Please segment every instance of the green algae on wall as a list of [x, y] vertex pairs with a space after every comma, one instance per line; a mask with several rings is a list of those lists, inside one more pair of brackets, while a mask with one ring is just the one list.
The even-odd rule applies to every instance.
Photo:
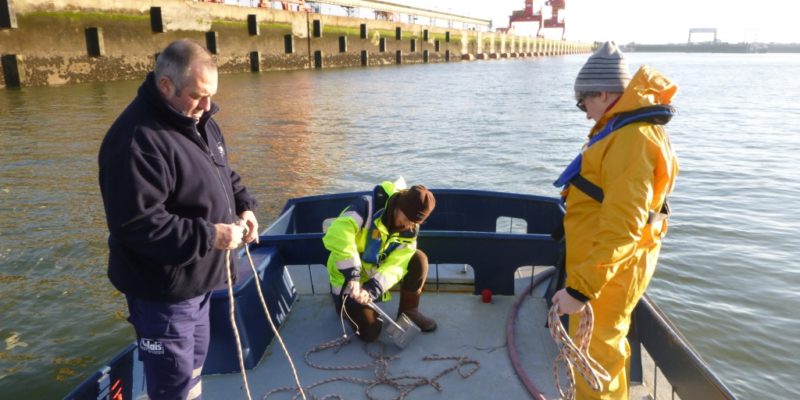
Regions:
[[[541, 51], [542, 44], [547, 43], [550, 54], [562, 54], [563, 50], [589, 52], [588, 46], [552, 46], [552, 43], [491, 33], [483, 33], [384, 21], [313, 14], [313, 19], [320, 21], [323, 31], [322, 38], [309, 38], [311, 15], [276, 10], [180, 0], [159, 0], [158, 7], [163, 9], [164, 32], [153, 32], [148, 5], [130, 0], [110, 2], [106, 0], [61, 0], [49, 4], [44, 11], [40, 3], [17, 13], [17, 28], [0, 31], [0, 47], [3, 53], [19, 57], [24, 72], [22, 86], [30, 86], [127, 79], [141, 79], [153, 67], [156, 54], [172, 41], [186, 37], [206, 45], [208, 31], [212, 32], [217, 49], [216, 59], [222, 73], [249, 72], [251, 55], [256, 53], [259, 71], [314, 68], [314, 53], [320, 53], [324, 68], [361, 66], [361, 52], [367, 52], [367, 65], [396, 64], [398, 51], [403, 64], [424, 62], [423, 53], [427, 51], [427, 62], [442, 62], [473, 58], [469, 55], [479, 52], [501, 51], [502, 46], [515, 52], [528, 46]], [[86, 32], [90, 28], [97, 28], [105, 52], [99, 57], [89, 55]], [[249, 35], [248, 22], [249, 15], [256, 15], [260, 35]], [[342, 36], [352, 39], [344, 52], [340, 51], [340, 40]], [[361, 24], [367, 25], [368, 38], [359, 41]], [[385, 39], [386, 51], [380, 52], [380, 41]], [[5, 84], [5, 77], [0, 74], [0, 88]], [[399, 27], [401, 31], [400, 40], [395, 36]], [[428, 41], [421, 39], [427, 29]]]

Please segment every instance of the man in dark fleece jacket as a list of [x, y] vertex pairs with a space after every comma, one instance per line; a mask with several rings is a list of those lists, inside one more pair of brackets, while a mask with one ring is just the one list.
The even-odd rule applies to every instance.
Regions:
[[[136, 330], [140, 356], [144, 363], [148, 394], [151, 399], [198, 399], [202, 394], [200, 375], [209, 345], [209, 306], [211, 290], [226, 281], [226, 251], [257, 239], [258, 224], [253, 211], [256, 203], [241, 183], [240, 176], [229, 167], [225, 142], [219, 127], [211, 117], [219, 108], [210, 101], [217, 90], [218, 77], [216, 64], [208, 51], [194, 41], [180, 40], [170, 44], [159, 56], [154, 70], [139, 88], [137, 96], [112, 125], [104, 139], [99, 152], [99, 181], [109, 228], [109, 279], [116, 288], [125, 294], [130, 312], [129, 320]], [[232, 256], [230, 262], [232, 272], [237, 271]]]

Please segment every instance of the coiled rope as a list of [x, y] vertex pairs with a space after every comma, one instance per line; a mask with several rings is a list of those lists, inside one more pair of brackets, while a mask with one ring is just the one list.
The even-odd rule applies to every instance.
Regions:
[[[375, 379], [364, 379], [352, 377], [335, 377], [321, 381], [307, 387], [307, 390], [330, 382], [341, 381], [366, 385], [365, 394], [369, 400], [379, 400], [372, 395], [372, 390], [379, 386], [388, 386], [393, 388], [399, 393], [395, 400], [402, 400], [413, 390], [419, 387], [430, 385], [440, 392], [443, 388], [438, 380], [452, 371], [456, 371], [464, 379], [468, 378], [480, 369], [480, 363], [464, 356], [449, 356], [431, 355], [423, 357], [423, 361], [454, 361], [453, 365], [443, 370], [432, 378], [408, 375], [395, 377], [389, 376], [388, 372], [389, 362], [400, 357], [384, 355], [383, 345], [378, 354], [368, 351], [366, 342], [364, 345], [366, 353], [375, 360], [371, 363], [366, 363], [361, 365], [333, 367], [320, 365], [312, 362], [309, 358], [311, 354], [333, 348], [338, 348], [349, 343], [350, 339], [345, 330], [344, 321], [345, 316], [357, 327], [344, 306], [346, 295], [340, 313], [340, 321], [342, 325], [343, 336], [320, 345], [306, 352], [305, 361], [312, 367], [324, 370], [344, 370], [363, 369], [375, 366]], [[263, 400], [276, 392], [296, 391], [303, 399], [307, 400], [294, 363], [271, 317], [261, 290], [260, 281], [247, 245], [245, 245], [245, 251], [252, 270], [261, 304], [273, 332], [278, 340], [289, 363], [296, 383], [296, 387], [285, 387], [274, 389], [264, 395]], [[245, 369], [240, 337], [235, 320], [235, 305], [230, 264], [230, 250], [226, 250], [226, 268], [229, 298], [230, 319], [236, 342], [240, 369], [242, 373], [243, 384], [248, 400], [252, 400]], [[341, 395], [333, 394], [321, 397], [320, 400], [331, 399], [343, 399]], [[296, 394], [293, 399], [299, 398]]]
[[[575, 400], [575, 384], [573, 368], [577, 370], [594, 391], [600, 391], [602, 387], [601, 380], [610, 381], [610, 375], [599, 363], [590, 356], [588, 350], [594, 322], [593, 309], [587, 302], [580, 315], [580, 324], [576, 333], [578, 344], [576, 345], [565, 330], [558, 316], [558, 304], [553, 304], [548, 313], [548, 324], [551, 335], [559, 348], [559, 352], [554, 361], [553, 368], [556, 386], [562, 399]], [[565, 373], [567, 380], [567, 386], [565, 391], [562, 389], [558, 371], [561, 362], [564, 363]]]
[[[393, 376], [388, 373], [390, 362], [399, 359], [399, 355], [385, 355], [385, 344], [379, 343], [379, 352], [371, 352], [369, 343], [363, 343], [364, 351], [373, 361], [360, 364], [348, 365], [323, 365], [311, 360], [311, 355], [332, 349], [338, 349], [350, 343], [352, 339], [347, 333], [344, 323], [344, 317], [349, 318], [356, 330], [358, 326], [347, 313], [345, 306], [347, 295], [345, 295], [339, 314], [343, 332], [342, 336], [321, 344], [308, 350], [304, 357], [306, 364], [313, 368], [328, 371], [362, 370], [374, 368], [374, 379], [359, 378], [352, 376], [337, 376], [321, 380], [306, 387], [307, 391], [332, 382], [346, 382], [365, 386], [365, 395], [368, 400], [380, 400], [372, 391], [381, 386], [392, 388], [398, 395], [391, 400], [403, 400], [415, 389], [425, 386], [431, 386], [440, 393], [443, 389], [440, 379], [451, 372], [456, 371], [464, 379], [471, 377], [480, 367], [480, 362], [464, 356], [443, 356], [434, 354], [422, 357], [422, 361], [452, 361], [451, 365], [432, 377], [409, 375]], [[271, 395], [281, 392], [293, 392], [302, 390], [299, 385], [295, 387], [287, 386], [273, 389], [266, 393], [262, 399], [267, 400]], [[344, 396], [337, 394], [329, 394], [321, 397], [311, 395], [312, 399], [323, 400], [343, 400]], [[291, 398], [297, 399], [297, 394]]]
[[[286, 347], [284, 342], [273, 321], [270, 314], [260, 286], [260, 280], [249, 251], [249, 246], [245, 244], [245, 251], [253, 274], [253, 278], [256, 284], [258, 294], [264, 311], [271, 328], [289, 362], [298, 390], [303, 399], [306, 400], [305, 393], [299, 379], [298, 374], [292, 359]], [[226, 250], [226, 266], [229, 300], [230, 319], [236, 341], [240, 368], [242, 375], [243, 383], [248, 400], [252, 400], [245, 370], [241, 342], [237, 326], [235, 320], [235, 304], [232, 285], [232, 277], [230, 265], [230, 250]]]
[[[305, 388], [309, 391], [314, 388], [333, 382], [347, 382], [365, 386], [365, 395], [368, 400], [379, 400], [372, 391], [381, 386], [392, 388], [397, 394], [392, 400], [403, 400], [414, 390], [424, 386], [431, 386], [440, 393], [443, 389], [442, 384], [438, 381], [450, 372], [456, 371], [464, 379], [468, 378], [480, 369], [480, 363], [464, 356], [450, 356], [430, 355], [422, 357], [422, 361], [450, 361], [452, 365], [443, 369], [433, 377], [411, 375], [393, 376], [388, 373], [390, 362], [399, 358], [399, 356], [385, 355], [385, 344], [379, 343], [379, 352], [373, 352], [369, 350], [370, 343], [363, 343], [364, 351], [372, 358], [371, 362], [353, 365], [332, 366], [315, 363], [311, 359], [312, 354], [341, 347], [351, 342], [351, 338], [342, 336], [308, 350], [305, 355], [306, 364], [317, 369], [331, 371], [360, 370], [374, 368], [374, 378], [370, 379], [351, 376], [337, 376], [321, 380]], [[272, 395], [281, 392], [291, 392], [298, 391], [297, 387], [286, 386], [273, 389], [266, 393], [262, 398], [266, 400]], [[322, 397], [312, 396], [313, 399], [343, 399], [343, 395], [335, 394], [329, 394]]]

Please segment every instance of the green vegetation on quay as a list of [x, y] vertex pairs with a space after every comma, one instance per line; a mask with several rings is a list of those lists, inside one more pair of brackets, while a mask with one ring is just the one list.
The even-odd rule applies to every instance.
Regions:
[[42, 22], [56, 20], [74, 22], [105, 21], [118, 22], [136, 22], [149, 21], [150, 17], [149, 14], [110, 13], [106, 12], [99, 12], [87, 11], [83, 12], [71, 11], [37, 11], [29, 13], [18, 15], [17, 20], [31, 22]]

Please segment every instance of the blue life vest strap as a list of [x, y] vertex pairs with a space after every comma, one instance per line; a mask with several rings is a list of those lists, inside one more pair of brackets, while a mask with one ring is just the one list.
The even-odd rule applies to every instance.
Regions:
[[366, 227], [368, 229], [366, 243], [364, 251], [361, 256], [362, 260], [375, 265], [378, 261], [382, 243], [380, 235], [374, 222], [382, 216], [384, 209], [379, 209], [373, 216], [371, 220], [370, 226]]
[[658, 125], [664, 125], [668, 123], [675, 112], [673, 107], [664, 105], [656, 105], [618, 114], [607, 123], [602, 130], [590, 138], [586, 146], [572, 161], [553, 184], [557, 187], [564, 187], [572, 181], [574, 177], [580, 174], [582, 163], [582, 153], [594, 144], [608, 136], [619, 129], [629, 124], [637, 122], [647, 122]]
[[[381, 251], [382, 243], [381, 235], [375, 223], [373, 222], [369, 228], [367, 235], [367, 240], [364, 251], [361, 256], [362, 260], [372, 264], [378, 264], [384, 259], [401, 244], [397, 242], [390, 243], [384, 251]], [[386, 209], [381, 209], [373, 215], [372, 221], [379, 219]]]
[[[621, 113], [610, 120], [601, 131], [591, 138], [586, 146], [586, 149], [622, 127], [635, 122], [647, 122], [659, 125], [663, 125], [669, 122], [675, 111], [671, 106], [657, 105], [639, 109], [625, 113]], [[604, 193], [602, 188], [580, 175], [582, 163], [582, 151], [568, 166], [553, 184], [558, 187], [574, 186], [596, 201], [602, 203], [604, 199]], [[658, 222], [668, 217], [670, 213], [669, 203], [665, 200], [660, 212], [649, 211], [648, 224]]]

